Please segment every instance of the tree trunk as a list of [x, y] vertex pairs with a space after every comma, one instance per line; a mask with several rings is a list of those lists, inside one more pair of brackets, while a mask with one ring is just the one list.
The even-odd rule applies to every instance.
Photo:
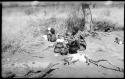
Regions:
[[85, 27], [87, 31], [92, 32], [93, 31], [92, 28], [92, 16], [91, 11], [89, 7], [89, 4], [82, 4], [82, 7], [83, 15], [85, 19]]

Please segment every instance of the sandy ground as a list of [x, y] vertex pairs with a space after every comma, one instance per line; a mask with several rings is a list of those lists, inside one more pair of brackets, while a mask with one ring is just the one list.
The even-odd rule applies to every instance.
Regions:
[[[43, 51], [43, 47], [39, 46], [38, 47], [34, 52], [30, 54], [24, 53], [18, 53], [11, 57], [9, 57], [10, 60], [8, 61], [6, 60], [5, 68], [7, 65], [7, 64], [11, 66], [13, 63], [17, 63], [17, 66], [19, 66], [18, 62], [19, 63], [22, 65], [22, 64], [26, 64], [30, 67], [36, 68], [43, 67], [41, 68], [46, 68], [47, 65], [49, 65], [49, 63], [61, 63], [55, 67], [58, 67], [59, 69], [52, 72], [53, 76], [51, 76], [52, 78], [55, 77], [59, 77], [65, 78], [63, 77], [75, 78], [82, 77], [87, 78], [91, 78], [95, 77], [98, 78], [102, 77], [111, 78], [109, 77], [116, 78], [121, 78], [125, 75], [121, 72], [115, 71], [102, 68], [97, 66], [93, 64], [90, 64], [89, 66], [84, 62], [76, 62], [75, 64], [67, 65], [63, 65], [63, 63], [62, 59], [66, 57], [64, 56], [59, 56], [55, 57], [54, 55], [53, 48], [48, 49]], [[102, 40], [95, 39], [91, 38], [90, 37], [86, 38], [87, 44], [87, 49], [82, 53], [86, 53], [87, 56], [92, 59], [97, 60], [102, 59], [106, 59], [114, 65], [120, 67], [120, 68], [124, 68], [124, 58], [123, 51], [124, 53], [123, 47], [125, 46], [121, 45], [117, 45], [116, 43], [112, 42], [114, 40], [115, 34], [116, 33], [112, 33], [110, 37], [110, 35], [104, 36], [101, 37]], [[112, 66], [108, 64], [104, 62], [103, 62], [99, 64], [101, 64], [107, 67], [108, 67]], [[38, 56], [43, 57], [45, 58], [38, 58], [34, 56]], [[35, 62], [35, 64], [32, 63]], [[108, 41], [111, 40], [110, 42]], [[15, 66], [16, 68], [16, 65]]]
[[[37, 70], [41, 68], [45, 68], [51, 63], [60, 63], [54, 67], [60, 68], [52, 72], [53, 75], [50, 77], [55, 78], [82, 78], [101, 78], [123, 78], [124, 76], [124, 72], [121, 72], [103, 68], [90, 63], [90, 65], [87, 65], [87, 63], [79, 61], [73, 64], [69, 65], [64, 65], [62, 59], [63, 59], [68, 56], [57, 56], [57, 57], [54, 55], [53, 48], [46, 49], [51, 43], [45, 40], [41, 37], [42, 35], [35, 38], [32, 37], [29, 32], [30, 32], [28, 27], [25, 26], [28, 26], [31, 22], [32, 26], [34, 21], [35, 25], [37, 22], [44, 22], [44, 20], [52, 17], [56, 17], [58, 23], [56, 26], [58, 26], [62, 24], [62, 18], [64, 19], [68, 17], [69, 12], [67, 11], [70, 10], [71, 12], [75, 9], [66, 8], [65, 12], [64, 10], [63, 12], [63, 7], [59, 7], [58, 10], [50, 9], [50, 7], [48, 8], [43, 8], [38, 12], [35, 14], [31, 15], [27, 15], [22, 12], [26, 9], [14, 9], [16, 8], [8, 9], [3, 9], [2, 16], [2, 39], [11, 40], [16, 39], [20, 39], [22, 43], [22, 48], [26, 50], [18, 51], [13, 55], [9, 54], [5, 52], [4, 56], [2, 60], [2, 70], [12, 70], [19, 75], [22, 74], [26, 73], [26, 65], [32, 69]], [[123, 41], [124, 37], [123, 31], [115, 31], [110, 33], [98, 32], [101, 39], [102, 40], [89, 36], [85, 39], [87, 43], [87, 49], [83, 52], [82, 53], [86, 55], [87, 55], [87, 57], [94, 60], [105, 59], [107, 60], [114, 65], [123, 69], [124, 69], [124, 44], [120, 45], [114, 42], [115, 37], [120, 37]], [[122, 8], [118, 9], [119, 8], [115, 8], [105, 9], [100, 8], [98, 9], [92, 9], [93, 17], [97, 19], [105, 19], [112, 20], [112, 22], [116, 22], [121, 26], [123, 27], [124, 23], [123, 17], [124, 15], [124, 11]], [[108, 62], [102, 62], [98, 63], [105, 66], [113, 68], [115, 67], [108, 64], [106, 63]], [[108, 10], [110, 11], [110, 15], [103, 14], [105, 10], [106, 11]], [[22, 41], [23, 37], [20, 36], [22, 35], [26, 38]], [[19, 66], [18, 70], [12, 68], [18, 68]], [[115, 9], [115, 14], [114, 12]], [[22, 69], [22, 73], [21, 72]]]

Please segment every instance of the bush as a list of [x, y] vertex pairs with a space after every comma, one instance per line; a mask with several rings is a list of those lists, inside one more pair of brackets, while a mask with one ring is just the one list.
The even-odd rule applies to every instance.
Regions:
[[67, 30], [70, 31], [74, 36], [78, 31], [79, 30], [83, 31], [85, 28], [85, 19], [83, 18], [79, 18], [75, 15], [72, 16], [68, 18], [66, 23], [67, 25]]
[[6, 40], [6, 42], [2, 42], [2, 53], [3, 55], [6, 51], [7, 52], [12, 55], [15, 54], [16, 51], [20, 48], [20, 44], [19, 40], [15, 40], [9, 41]]
[[93, 21], [93, 30], [96, 31], [97, 31], [110, 32], [114, 30], [115, 28], [115, 24], [109, 21], [102, 20], [104, 21]]

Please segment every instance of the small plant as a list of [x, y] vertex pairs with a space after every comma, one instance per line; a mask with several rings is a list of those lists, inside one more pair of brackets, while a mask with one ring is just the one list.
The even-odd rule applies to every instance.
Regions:
[[13, 46], [9, 44], [7, 45], [2, 46], [2, 52], [6, 52], [8, 49], [12, 47]]
[[94, 21], [93, 24], [94, 31], [98, 31], [109, 32], [113, 31], [115, 27], [115, 24], [111, 23], [113, 22], [102, 20], [104, 21]]
[[8, 41], [8, 40], [2, 42], [2, 54], [5, 54], [5, 52], [11, 54], [11, 55], [15, 54], [15, 52], [19, 51], [17, 50], [21, 48], [20, 41], [15, 39], [15, 40]]
[[74, 35], [79, 31], [77, 30], [82, 30], [83, 32], [85, 25], [85, 19], [83, 18], [79, 18], [75, 15], [73, 15], [73, 16], [68, 18], [67, 21], [66, 25], [67, 23], [67, 30], [68, 30]]

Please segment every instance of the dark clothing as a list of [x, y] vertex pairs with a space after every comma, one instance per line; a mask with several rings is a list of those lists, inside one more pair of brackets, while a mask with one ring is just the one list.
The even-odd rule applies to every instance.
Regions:
[[85, 50], [87, 45], [84, 37], [80, 35], [79, 38], [79, 40], [78, 40], [80, 44], [80, 49], [78, 49], [82, 51]]
[[55, 40], [57, 39], [55, 34], [47, 34], [48, 41], [53, 42], [57, 41]]
[[55, 30], [54, 28], [50, 28], [52, 29], [48, 30], [48, 34], [47, 35], [48, 41], [53, 42], [55, 42], [57, 38], [56, 39]]
[[57, 42], [56, 46], [55, 44], [54, 52], [56, 53], [60, 53], [62, 55], [67, 55], [68, 53], [68, 48], [64, 46], [65, 45], [61, 42]]
[[77, 50], [80, 49], [80, 46], [78, 41], [76, 40], [74, 41], [72, 41], [72, 42], [68, 44], [69, 49], [69, 53], [72, 54], [77, 53]]
[[53, 28], [51, 28], [50, 31], [52, 34], [55, 34], [55, 29]]

